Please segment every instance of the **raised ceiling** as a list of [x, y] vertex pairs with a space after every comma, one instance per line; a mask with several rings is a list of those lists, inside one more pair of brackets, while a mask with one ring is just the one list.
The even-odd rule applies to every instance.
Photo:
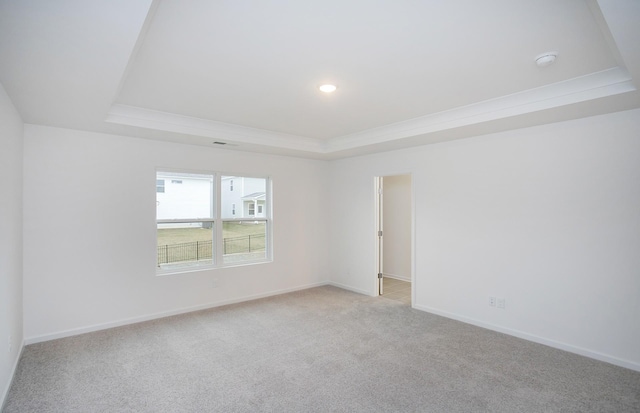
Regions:
[[[228, 143], [227, 148], [330, 159], [404, 147], [640, 107], [637, 85], [640, 80], [640, 2], [633, 0], [587, 1], [580, 0], [398, 1], [296, 1], [126, 0], [104, 2], [80, 0], [0, 0], [0, 80], [26, 123], [38, 124], [211, 146], [215, 140]], [[550, 51], [559, 53], [554, 65], [536, 67], [535, 56]], [[338, 90], [329, 96], [316, 90], [319, 85], [328, 82], [338, 85]]]

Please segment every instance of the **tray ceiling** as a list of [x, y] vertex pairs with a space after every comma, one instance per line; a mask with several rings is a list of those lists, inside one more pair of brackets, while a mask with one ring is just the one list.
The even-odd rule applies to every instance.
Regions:
[[[25, 122], [210, 146], [216, 141], [228, 143], [226, 148], [330, 159], [410, 146], [640, 107], [636, 86], [640, 75], [639, 29], [640, 7], [636, 1], [529, 0], [491, 1], [458, 0], [450, 2], [382, 1], [265, 2], [192, 0], [187, 4], [177, 0], [92, 2], [78, 1], [0, 1], [0, 79]], [[558, 52], [556, 63], [545, 67], [535, 65], [535, 56], [548, 51]], [[337, 91], [327, 96], [316, 88], [326, 82], [338, 85]]]

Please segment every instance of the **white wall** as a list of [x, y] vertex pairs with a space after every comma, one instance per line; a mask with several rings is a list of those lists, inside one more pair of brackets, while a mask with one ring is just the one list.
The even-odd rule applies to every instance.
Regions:
[[[640, 253], [640, 110], [636, 110], [328, 163], [197, 147], [29, 125], [25, 125], [24, 160], [24, 319], [26, 340], [34, 341], [195, 308], [323, 283], [329, 273], [334, 284], [372, 295], [376, 293], [374, 177], [412, 173], [415, 210], [415, 307], [427, 310], [640, 370]], [[275, 259], [273, 263], [192, 273], [178, 276], [155, 277], [155, 170], [159, 167], [273, 176]], [[488, 296], [505, 297], [506, 310], [488, 307]], [[3, 167], [19, 161], [19, 153], [2, 150]], [[19, 200], [8, 205], [11, 225], [19, 212]]]
[[[8, 390], [23, 342], [22, 293], [22, 179], [23, 155], [23, 122], [5, 91], [4, 87], [0, 84], [0, 175], [3, 181], [3, 190], [0, 196], [0, 393], [0, 411]], [[9, 351], [9, 337], [11, 337], [11, 351]]]
[[[415, 307], [509, 333], [635, 369], [640, 369], [640, 168], [640, 109], [601, 116], [333, 162], [331, 168], [332, 212], [332, 282], [357, 291], [375, 295], [375, 260], [374, 177], [412, 171], [415, 194]], [[506, 299], [506, 310], [488, 307], [489, 295]]]
[[383, 272], [385, 276], [411, 281], [411, 226], [412, 216], [411, 187], [411, 176], [407, 175], [383, 176]]
[[[326, 247], [328, 215], [323, 205], [327, 198], [326, 176], [328, 164], [324, 162], [215, 149], [30, 125], [25, 125], [24, 180], [24, 237], [25, 249], [24, 280], [25, 336], [28, 343], [159, 315], [316, 285], [327, 281]], [[269, 263], [157, 277], [155, 273], [156, 248], [155, 243], [156, 168], [199, 171], [213, 170], [242, 175], [271, 176], [273, 180], [274, 261]]]

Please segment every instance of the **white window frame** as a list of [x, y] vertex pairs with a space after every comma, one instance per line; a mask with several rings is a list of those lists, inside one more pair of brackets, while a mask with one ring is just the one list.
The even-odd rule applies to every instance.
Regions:
[[[178, 264], [168, 267], [160, 268], [156, 262], [156, 275], [163, 275], [176, 274], [256, 264], [273, 262], [273, 247], [272, 206], [272, 182], [271, 177], [251, 174], [215, 172], [214, 171], [178, 170], [171, 168], [156, 168], [156, 182], [158, 173], [197, 174], [212, 176], [212, 218], [176, 219], [160, 219], [156, 218], [156, 246], [157, 244], [157, 225], [161, 223], [176, 223], [211, 222], [213, 227], [212, 264], [188, 264], [182, 265]], [[265, 179], [265, 192], [264, 217], [250, 216], [251, 221], [265, 223], [265, 257], [261, 258], [228, 263], [224, 264], [223, 222], [238, 222], [247, 221], [247, 218], [222, 218], [222, 176]]]

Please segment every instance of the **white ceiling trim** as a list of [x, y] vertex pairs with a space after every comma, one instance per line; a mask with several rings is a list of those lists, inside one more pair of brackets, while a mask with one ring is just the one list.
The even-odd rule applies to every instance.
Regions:
[[485, 122], [563, 106], [636, 90], [631, 77], [624, 68], [613, 68], [553, 84], [425, 116], [323, 141], [318, 139], [265, 130], [125, 105], [119, 104], [113, 105], [106, 119], [107, 122], [156, 130], [206, 137], [222, 142], [253, 144], [323, 154], [352, 149]]
[[630, 76], [626, 70], [617, 67], [565, 81], [445, 111], [332, 139], [326, 149], [328, 153], [396, 140], [514, 116], [600, 98], [636, 90]]
[[311, 138], [265, 130], [181, 115], [125, 105], [115, 104], [111, 108], [105, 121], [112, 123], [157, 130], [198, 136], [211, 138], [217, 141], [228, 143], [244, 143], [318, 153], [323, 153], [323, 147], [321, 141]]

